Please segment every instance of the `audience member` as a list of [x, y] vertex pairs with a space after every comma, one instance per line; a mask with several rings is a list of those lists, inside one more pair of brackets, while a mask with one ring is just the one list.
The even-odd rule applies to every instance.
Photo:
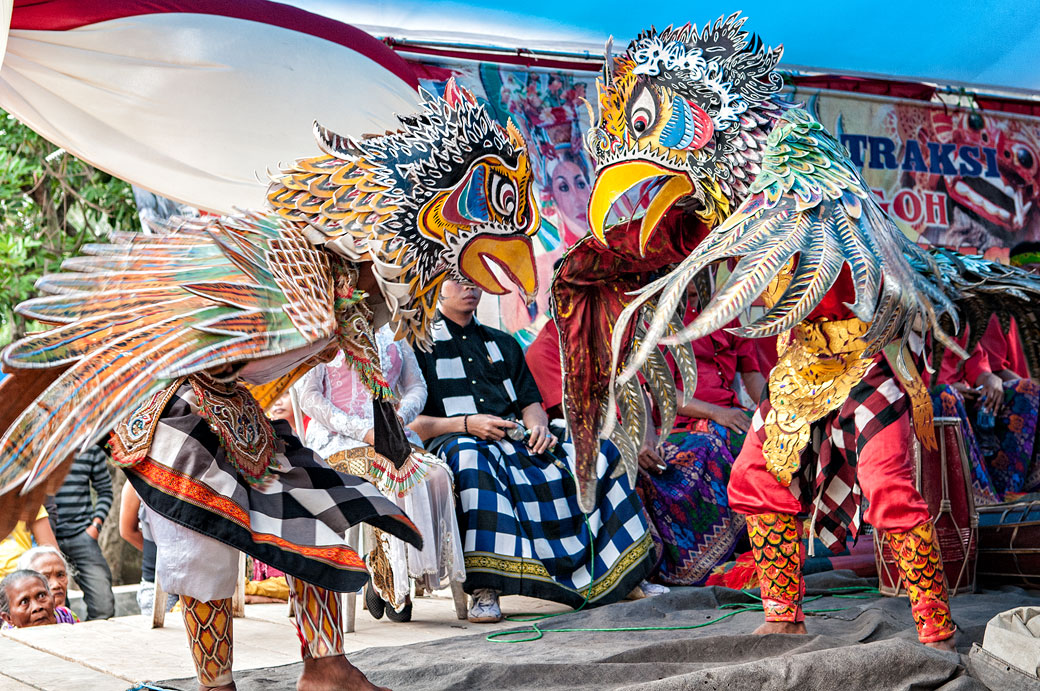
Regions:
[[68, 565], [61, 553], [54, 547], [47, 545], [31, 549], [24, 553], [18, 562], [18, 570], [30, 570], [40, 573], [47, 579], [50, 590], [54, 598], [57, 623], [78, 623], [79, 619], [68, 606], [67, 598], [68, 582]]
[[994, 314], [990, 319], [980, 344], [990, 357], [991, 365], [996, 373], [1003, 378], [1009, 379], [1030, 378], [1030, 375], [1017, 323], [1014, 317], [1010, 318], [1007, 331], [1002, 328], [999, 318]]
[[[272, 419], [277, 420], [284, 420], [289, 424], [294, 434], [301, 438], [306, 430], [298, 430], [295, 412], [290, 391], [287, 390], [272, 403], [267, 411], [268, 416]], [[305, 421], [304, 428], [308, 427]]]
[[[366, 592], [366, 603], [371, 614], [379, 619], [384, 612], [393, 622], [410, 620], [410, 577], [426, 590], [437, 590], [448, 586], [450, 580], [463, 581], [466, 577], [455, 507], [451, 471], [440, 459], [420, 451], [411, 455], [408, 470], [402, 469], [398, 477], [422, 478], [420, 482], [401, 485], [386, 473], [383, 480], [375, 483], [386, 496], [404, 510], [425, 537], [421, 550], [375, 530], [366, 543], [372, 548], [366, 560], [372, 575], [371, 585]], [[306, 438], [307, 446], [326, 459], [335, 458], [337, 454], [370, 446], [374, 443], [372, 398], [369, 387], [341, 352], [330, 364], [314, 367], [297, 385], [301, 410], [310, 418]], [[395, 341], [389, 325], [376, 332], [379, 360], [386, 383], [396, 396], [396, 410], [403, 423], [410, 424], [422, 410], [427, 400], [427, 386], [411, 348], [404, 341]], [[421, 450], [421, 439], [411, 430], [405, 430], [411, 442]]]
[[[136, 599], [141, 614], [151, 614], [153, 610], [155, 591], [155, 569], [157, 554], [157, 548], [152, 538], [151, 531], [146, 512], [139, 497], [129, 481], [122, 485], [119, 520], [119, 533], [122, 538], [142, 552], [141, 569], [141, 581], [138, 588]], [[170, 610], [177, 604], [178, 596], [174, 594], [167, 594], [166, 611]]]
[[[683, 385], [671, 356], [667, 357], [675, 376], [680, 399], [674, 429], [658, 429], [660, 444], [645, 443], [639, 457], [640, 469], [637, 487], [650, 519], [652, 533], [661, 555], [655, 581], [672, 585], [701, 585], [714, 568], [728, 559], [744, 531], [744, 517], [730, 510], [726, 489], [734, 459], [741, 449], [753, 412], [739, 404], [737, 392], [739, 376], [754, 405], [760, 400], [765, 382], [759, 367], [758, 353], [752, 341], [734, 335], [726, 330], [740, 325], [734, 321], [726, 327], [691, 343], [697, 367], [696, 389], [691, 395], [682, 391]], [[684, 323], [690, 324], [699, 314], [697, 291], [691, 283]]]
[[[1005, 389], [1003, 379], [993, 372], [989, 357], [980, 342], [971, 350], [969, 359], [963, 360], [949, 349], [944, 352], [932, 391], [933, 408], [936, 416], [959, 418], [971, 469], [973, 495], [977, 505], [1001, 502], [1008, 491], [1019, 491], [1025, 480], [1023, 469], [1031, 459], [1036, 420], [1036, 391], [1028, 380], [1017, 380], [1011, 385], [1008, 400], [1015, 404], [1009, 409], [1005, 404]], [[966, 328], [956, 340], [963, 349], [969, 340], [970, 329]], [[1032, 415], [1023, 417], [1015, 412], [1014, 407], [1032, 407]], [[1011, 449], [1010, 458], [1006, 451], [1002, 453], [1002, 446]], [[1028, 446], [1029, 455], [1024, 456], [1021, 450]]]
[[[98, 543], [101, 528], [113, 503], [113, 491], [105, 451], [95, 444], [75, 457], [64, 482], [55, 497], [55, 511], [50, 515], [59, 547], [73, 567], [73, 576], [83, 592], [87, 610], [87, 620], [105, 619], [114, 616], [115, 610], [111, 571]], [[92, 489], [97, 501], [92, 501]]]
[[1003, 394], [998, 400], [991, 428], [979, 429], [976, 415], [976, 437], [986, 437], [987, 442], [981, 444], [986, 464], [997, 494], [1005, 501], [1016, 495], [1040, 489], [1040, 465], [1035, 463], [1037, 419], [1040, 408], [1040, 385], [1029, 377], [1015, 322], [1012, 318], [1007, 334], [1002, 329], [995, 314], [990, 320], [979, 344], [987, 357], [991, 371], [1001, 382]]
[[[1040, 464], [1035, 463], [1037, 418], [1040, 407], [1040, 386], [1030, 379], [1016, 323], [1012, 320], [1006, 333], [995, 316], [990, 319], [982, 337], [965, 362], [949, 350], [944, 353], [932, 392], [935, 415], [960, 418], [961, 430], [970, 459], [973, 492], [976, 504], [990, 504], [1011, 499], [1022, 493], [1040, 489]], [[1032, 273], [1040, 273], [1040, 243], [1031, 242], [1018, 244], [1010, 251], [1010, 263]], [[956, 341], [964, 348], [969, 339], [970, 329], [966, 328]]]
[[46, 578], [40, 573], [29, 570], [16, 570], [4, 577], [0, 582], [0, 619], [3, 623], [2, 628], [21, 628], [56, 624], [55, 603]]
[[473, 318], [482, 293], [475, 287], [448, 280], [443, 287], [432, 352], [415, 354], [431, 390], [423, 412], [412, 425], [429, 446], [449, 462], [458, 487], [467, 577], [464, 590], [474, 595], [469, 615], [471, 622], [491, 622], [501, 620], [500, 594], [521, 594], [577, 606], [586, 601], [594, 605], [611, 603], [627, 596], [649, 571], [652, 544], [638, 498], [625, 477], [611, 478], [620, 455], [606, 442], [599, 460], [599, 505], [586, 517], [578, 508], [576, 484], [570, 470], [574, 450], [570, 443], [559, 444], [549, 430], [537, 388], [517, 342], [505, 332], [483, 326]]
[[58, 544], [51, 527], [46, 508], [40, 507], [35, 520], [28, 525], [23, 521], [19, 521], [13, 531], [4, 539], [0, 543], [0, 578], [16, 570], [18, 560], [25, 552], [33, 547], [33, 543], [40, 546], [47, 545], [57, 548]]

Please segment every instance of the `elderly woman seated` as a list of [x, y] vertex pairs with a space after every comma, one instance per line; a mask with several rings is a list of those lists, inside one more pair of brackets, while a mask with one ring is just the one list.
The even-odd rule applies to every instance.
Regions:
[[0, 583], [0, 620], [4, 629], [57, 624], [54, 600], [46, 578], [38, 572], [27, 570], [16, 570], [5, 577]]
[[49, 587], [54, 599], [57, 623], [79, 623], [79, 618], [67, 607], [68, 573], [68, 564], [59, 550], [51, 546], [39, 546], [26, 551], [19, 559], [16, 567], [20, 570], [27, 570], [34, 571], [42, 575], [47, 579]]

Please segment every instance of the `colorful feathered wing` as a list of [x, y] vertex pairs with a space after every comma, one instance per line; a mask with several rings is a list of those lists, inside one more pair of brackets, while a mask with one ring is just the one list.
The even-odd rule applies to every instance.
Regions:
[[63, 273], [42, 277], [37, 286], [46, 295], [19, 305], [20, 314], [56, 327], [24, 338], [4, 350], [4, 364], [7, 369], [67, 368], [52, 385], [19, 415], [0, 443], [0, 494], [29, 493], [50, 477], [63, 477], [70, 456], [102, 437], [120, 419], [176, 377], [237, 363], [269, 370], [269, 377], [291, 368], [329, 346], [336, 330], [331, 272], [327, 253], [312, 247], [298, 227], [276, 217], [252, 215], [181, 226], [165, 234], [115, 233], [110, 243], [85, 246], [86, 255], [65, 261]]
[[[747, 310], [782, 271], [788, 284], [769, 311], [754, 321], [734, 331], [737, 335], [754, 338], [780, 335], [808, 317], [834, 285], [846, 265], [850, 270], [856, 298], [848, 307], [856, 317], [872, 325], [863, 339], [870, 343], [862, 357], [870, 358], [895, 339], [907, 337], [915, 325], [931, 325], [941, 343], [958, 348], [939, 326], [939, 316], [950, 314], [957, 329], [956, 310], [941, 289], [910, 265], [911, 257], [927, 267], [932, 258], [906, 237], [883, 212], [842, 147], [803, 109], [790, 109], [781, 116], [767, 140], [760, 172], [750, 187], [750, 196], [671, 272], [641, 290], [618, 319], [621, 328], [646, 308], [651, 321], [645, 344], [631, 355], [617, 382], [624, 386], [659, 343], [670, 344], [698, 339], [718, 329]], [[696, 320], [676, 335], [666, 336], [666, 331], [694, 275], [706, 267], [729, 258], [740, 258], [729, 278]], [[618, 354], [621, 342], [617, 328], [613, 345]]]
[[[1007, 334], [1012, 318], [1017, 322], [1024, 353], [1030, 372], [1040, 372], [1040, 277], [1018, 268], [1005, 265], [976, 256], [967, 256], [945, 249], [935, 249], [930, 252], [932, 261], [927, 263], [914, 259], [911, 263], [923, 276], [945, 292], [956, 305], [962, 328], [969, 331], [964, 350], [970, 353], [982, 338], [992, 317], [996, 316], [1003, 331]], [[940, 342], [935, 342], [932, 349], [931, 362], [936, 376], [947, 346]]]
[[[64, 262], [65, 273], [42, 278], [37, 287], [49, 296], [28, 301], [18, 308], [28, 317], [55, 327], [9, 346], [4, 353], [5, 370], [22, 372], [0, 386], [0, 397], [13, 389], [19, 394], [16, 406], [0, 406], [0, 419], [23, 410], [0, 440], [0, 508], [15, 507], [0, 515], [0, 534], [60, 481], [71, 455], [103, 437], [116, 422], [173, 379], [205, 370], [214, 376], [275, 383], [256, 391], [263, 398], [273, 397], [318, 356], [331, 357], [333, 344], [342, 347], [375, 399], [377, 450], [397, 462], [408, 456], [402, 428], [389, 399], [371, 332], [385, 318], [416, 347], [429, 346], [434, 308], [444, 279], [468, 280], [493, 293], [507, 290], [487, 266], [502, 265], [526, 294], [537, 291], [531, 240], [540, 223], [531, 196], [530, 162], [517, 128], [500, 126], [472, 94], [449, 80], [443, 98], [425, 92], [421, 113], [399, 116], [401, 129], [355, 141], [318, 127], [315, 135], [325, 155], [305, 160], [274, 178], [270, 191], [271, 212], [182, 224], [154, 235], [115, 233], [110, 244], [86, 246], [85, 255]], [[26, 379], [32, 370], [65, 370], [47, 387]], [[368, 294], [356, 288], [369, 268], [378, 287]]]

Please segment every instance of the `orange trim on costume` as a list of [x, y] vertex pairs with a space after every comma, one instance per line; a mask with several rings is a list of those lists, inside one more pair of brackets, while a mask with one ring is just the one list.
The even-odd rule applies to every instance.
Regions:
[[406, 515], [402, 514], [395, 515], [391, 514], [384, 517], [398, 521], [411, 529], [412, 531], [421, 536], [421, 531], [417, 527]]
[[762, 602], [766, 621], [799, 622], [805, 620], [801, 605], [805, 589], [802, 570], [805, 559], [799, 521], [789, 514], [763, 513], [746, 515], [746, 523], [754, 559], [759, 575]]
[[939, 543], [936, 537], [933, 522], [930, 520], [906, 532], [890, 531], [885, 535], [900, 567], [902, 581], [911, 604], [911, 611], [921, 643], [941, 641], [952, 637], [956, 632], [949, 605], [949, 598]]
[[236, 503], [192, 478], [153, 461], [149, 458], [135, 465], [131, 470], [143, 478], [148, 484], [165, 493], [173, 495], [187, 502], [204, 508], [223, 517], [249, 531], [254, 542], [270, 544], [284, 550], [350, 570], [366, 571], [365, 563], [355, 551], [345, 546], [333, 546], [321, 547], [300, 545], [275, 535], [252, 532], [248, 514]]

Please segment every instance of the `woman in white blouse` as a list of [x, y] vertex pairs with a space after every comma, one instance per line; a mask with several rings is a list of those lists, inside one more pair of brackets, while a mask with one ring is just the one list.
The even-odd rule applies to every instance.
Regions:
[[[379, 600], [369, 591], [367, 600], [370, 612], [379, 619], [385, 603], [391, 619], [404, 622], [410, 617], [409, 576], [428, 591], [447, 587], [449, 580], [459, 582], [465, 580], [465, 569], [455, 511], [451, 470], [429, 453], [411, 457], [414, 462], [430, 464], [421, 482], [401, 496], [382, 487], [385, 494], [403, 508], [422, 533], [425, 542], [421, 551], [385, 534], [366, 533], [369, 566]], [[371, 445], [373, 441], [373, 417], [370, 391], [340, 353], [330, 364], [315, 367], [296, 384], [301, 412], [310, 418], [305, 434], [306, 446], [326, 458], [339, 452]], [[406, 427], [421, 412], [426, 403], [427, 387], [411, 349], [405, 342], [395, 341], [388, 325], [376, 332], [383, 374], [397, 398], [397, 413]], [[381, 578], [376, 574], [379, 549], [373, 547], [378, 540], [388, 560], [392, 578]], [[405, 427], [409, 440], [421, 450], [421, 441], [413, 431]]]

